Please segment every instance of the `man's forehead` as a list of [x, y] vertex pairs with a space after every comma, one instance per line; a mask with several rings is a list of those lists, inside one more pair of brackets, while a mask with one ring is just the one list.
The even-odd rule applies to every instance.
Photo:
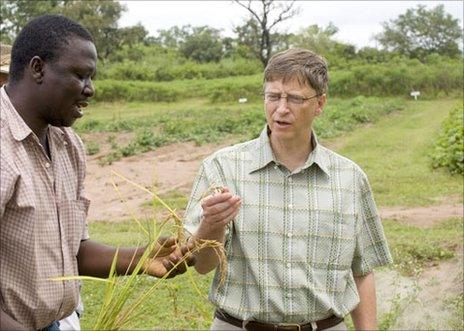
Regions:
[[97, 52], [94, 43], [91, 41], [83, 39], [79, 37], [72, 37], [68, 40], [67, 44], [63, 45], [61, 50], [59, 51], [58, 56], [59, 60], [67, 61], [90, 60], [94, 60], [96, 63], [97, 57]]
[[297, 77], [286, 80], [283, 79], [285, 78], [278, 79], [273, 81], [265, 82], [265, 86], [264, 86], [266, 90], [271, 89], [285, 90], [302, 91], [302, 92], [307, 91], [312, 91], [313, 89], [309, 86], [306, 84], [301, 84], [298, 79]]

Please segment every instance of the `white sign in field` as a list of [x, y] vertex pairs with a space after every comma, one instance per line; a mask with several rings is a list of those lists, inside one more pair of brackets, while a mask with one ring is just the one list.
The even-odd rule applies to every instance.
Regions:
[[420, 96], [420, 91], [413, 91], [409, 94], [413, 97], [414, 97], [415, 100], [417, 100], [417, 97]]

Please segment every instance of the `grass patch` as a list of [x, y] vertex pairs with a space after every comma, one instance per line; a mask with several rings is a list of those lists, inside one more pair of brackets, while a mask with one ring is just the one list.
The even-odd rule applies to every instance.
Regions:
[[383, 224], [395, 265], [401, 272], [409, 276], [417, 274], [426, 266], [431, 264], [435, 264], [443, 260], [449, 259], [455, 256], [455, 251], [457, 247], [463, 241], [463, 222], [462, 218], [452, 218], [432, 228], [420, 228], [404, 224], [397, 221], [388, 220], [384, 220]]
[[[129, 330], [153, 329], [171, 330], [208, 329], [211, 322], [214, 308], [207, 300], [207, 294], [213, 275], [202, 276], [190, 269], [190, 274], [185, 274], [164, 282], [156, 291], [156, 295], [142, 306], [143, 318], [130, 323]], [[93, 222], [89, 224], [89, 229], [92, 239], [104, 243], [116, 246], [125, 247], [139, 245], [146, 241], [146, 235], [142, 233], [133, 221], [125, 221], [123, 222]], [[98, 312], [104, 293], [105, 284], [94, 282], [84, 282], [81, 292], [85, 308], [81, 324], [83, 330], [93, 328], [92, 322]], [[153, 284], [153, 278], [141, 276], [138, 285], [141, 292], [150, 288]], [[200, 297], [189, 281], [191, 276], [204, 296]], [[151, 222], [147, 220], [141, 223]]]
[[342, 146], [337, 149], [341, 154], [355, 161], [366, 171], [374, 191], [377, 204], [384, 206], [400, 205], [411, 206], [436, 204], [441, 198], [453, 195], [462, 196], [463, 184], [461, 176], [449, 174], [446, 170], [442, 169], [433, 170], [428, 156], [435, 137], [440, 128], [441, 124], [458, 100], [435, 100], [433, 101], [413, 101], [407, 102], [405, 110], [380, 119], [374, 126], [366, 127], [361, 130], [355, 130], [343, 136], [343, 141], [337, 140]]

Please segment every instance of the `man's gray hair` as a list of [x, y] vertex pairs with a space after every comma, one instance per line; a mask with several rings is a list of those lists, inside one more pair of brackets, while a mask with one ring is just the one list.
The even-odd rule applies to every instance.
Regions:
[[327, 63], [325, 59], [311, 51], [304, 49], [289, 49], [278, 53], [271, 57], [264, 71], [264, 83], [278, 80], [282, 80], [285, 83], [296, 78], [301, 85], [306, 85], [314, 89], [319, 96], [327, 92], [329, 78], [328, 74]]

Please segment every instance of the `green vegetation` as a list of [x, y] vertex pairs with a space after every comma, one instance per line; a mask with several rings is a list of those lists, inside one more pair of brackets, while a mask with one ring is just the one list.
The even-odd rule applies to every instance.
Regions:
[[[201, 100], [193, 100], [187, 103], [160, 103], [156, 104], [142, 103], [115, 104], [109, 103], [98, 104], [89, 108], [85, 118], [76, 124], [76, 128], [80, 133], [101, 132], [115, 132], [126, 131], [135, 133], [134, 137], [126, 144], [118, 146], [112, 138], [112, 151], [100, 161], [104, 164], [111, 163], [118, 159], [154, 149], [175, 142], [193, 141], [199, 144], [221, 141], [229, 136], [233, 136], [240, 140], [252, 139], [258, 136], [264, 125], [265, 121], [262, 103], [234, 104], [221, 104], [213, 105]], [[327, 106], [324, 115], [316, 122], [316, 130], [321, 138], [333, 137], [341, 133], [350, 131], [361, 124], [375, 122], [383, 116], [391, 112], [404, 109], [405, 100], [397, 98], [371, 98], [359, 97], [351, 100], [345, 99], [331, 99]]]
[[462, 104], [452, 109], [442, 125], [441, 131], [435, 142], [432, 157], [432, 165], [434, 168], [443, 167], [447, 168], [452, 173], [464, 174], [464, 133], [463, 108]]
[[[460, 293], [460, 294], [454, 296], [445, 301], [451, 309], [452, 311], [452, 315], [450, 318], [449, 323], [450, 327], [454, 330], [463, 330], [464, 328], [464, 318], [463, 320], [464, 312], [464, 293]], [[461, 277], [461, 285], [462, 283], [462, 275]]]
[[96, 154], [100, 152], [100, 145], [95, 141], [90, 141], [88, 142], [84, 142], [85, 144], [86, 151], [87, 155], [92, 155]]
[[462, 218], [454, 218], [442, 222], [438, 225], [431, 228], [420, 228], [400, 223], [396, 221], [388, 220], [384, 220], [383, 223], [386, 234], [395, 265], [400, 271], [408, 275], [414, 275], [419, 273], [425, 266], [435, 264], [442, 260], [448, 259], [453, 257], [458, 246], [463, 240], [463, 222]]
[[[142, 306], [143, 317], [130, 323], [130, 329], [136, 330], [145, 329], [165, 329], [180, 330], [197, 329], [202, 330], [208, 328], [212, 318], [213, 308], [206, 298], [211, 280], [213, 275], [200, 276], [191, 269], [190, 274], [184, 274], [166, 282], [158, 288], [155, 295]], [[92, 239], [105, 243], [122, 247], [144, 244], [147, 239], [145, 234], [141, 232], [134, 221], [124, 222], [96, 222], [90, 223], [90, 232]], [[94, 282], [84, 282], [82, 289], [82, 295], [85, 306], [85, 311], [81, 323], [82, 329], [92, 329], [92, 325], [104, 296], [104, 290], [105, 284]], [[138, 284], [141, 294], [153, 285], [153, 278], [141, 276]], [[199, 295], [189, 282], [191, 276], [204, 296]], [[150, 224], [150, 220], [142, 220], [142, 224]]]
[[[436, 57], [430, 59], [431, 63], [425, 64], [418, 61], [401, 58], [382, 64], [366, 64], [350, 65], [349, 69], [331, 70], [331, 79], [329, 87], [329, 95], [342, 97], [362, 95], [367, 96], [408, 96], [412, 90], [420, 90], [423, 97], [429, 98], [452, 93], [462, 93], [463, 83], [463, 61]], [[253, 100], [259, 99], [262, 89], [262, 74], [211, 79], [184, 79], [189, 71], [181, 66], [176, 80], [172, 81], [174, 75], [168, 75], [169, 82], [158, 82], [149, 69], [145, 70], [142, 64], [137, 70], [137, 65], [128, 63], [126, 68], [134, 72], [126, 77], [136, 75], [138, 70], [147, 75], [147, 81], [105, 79], [95, 81], [96, 90], [95, 101], [135, 101], [170, 102], [194, 98], [206, 98], [211, 102], [232, 102], [244, 97]], [[196, 65], [197, 70], [209, 67], [214, 68], [222, 64]], [[205, 70], [202, 74], [192, 74], [192, 78], [196, 76], [207, 77], [208, 75]], [[176, 67], [162, 66], [163, 70], [177, 70]], [[251, 64], [252, 68], [257, 68], [256, 64]], [[137, 75], [137, 79], [145, 78]], [[118, 73], [117, 78], [121, 78]]]
[[386, 206], [398, 205], [407, 206], [428, 205], [438, 203], [443, 197], [456, 196], [462, 197], [463, 187], [462, 179], [456, 175], [452, 175], [444, 169], [431, 169], [428, 155], [441, 123], [455, 104], [457, 100], [438, 100], [434, 101], [411, 101], [407, 103], [404, 111], [380, 119], [375, 126], [367, 127], [362, 130], [355, 130], [345, 135], [336, 148], [341, 154], [353, 160], [361, 166], [368, 176], [374, 191], [376, 201], [379, 205]]

